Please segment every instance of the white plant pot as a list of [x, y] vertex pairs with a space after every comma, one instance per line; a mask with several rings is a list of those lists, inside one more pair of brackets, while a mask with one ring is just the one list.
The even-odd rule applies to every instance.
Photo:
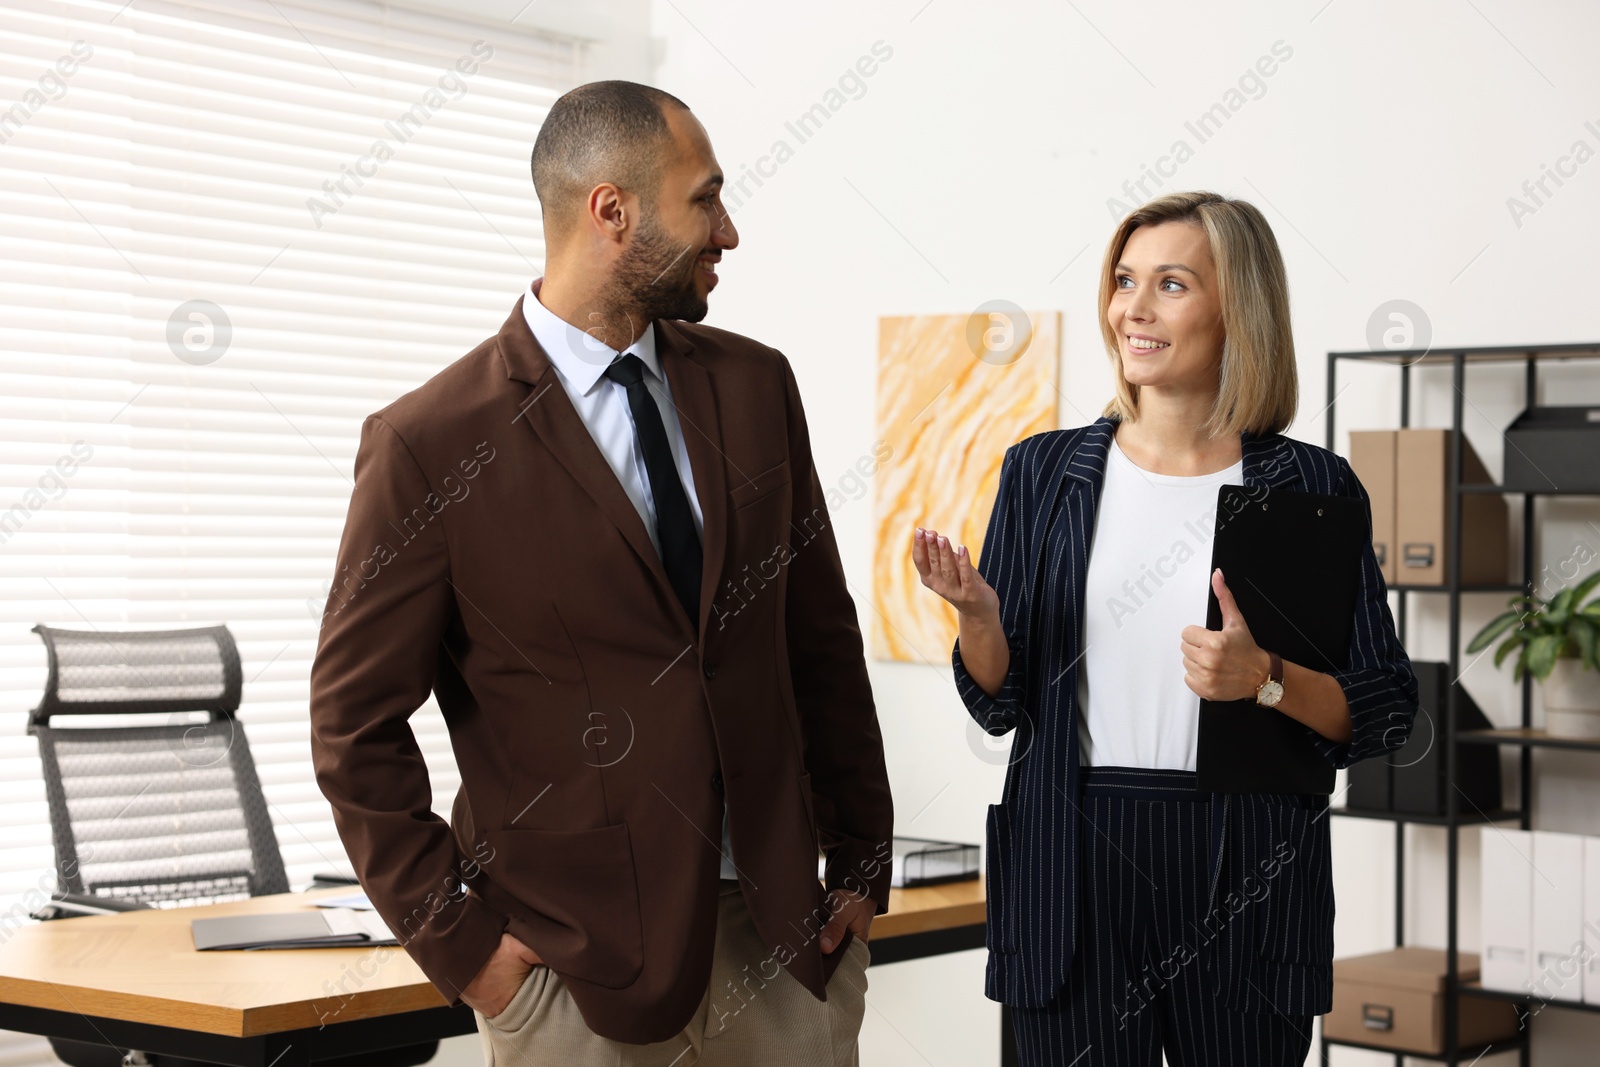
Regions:
[[1573, 738], [1600, 739], [1600, 672], [1584, 668], [1582, 661], [1575, 657], [1558, 657], [1551, 673], [1541, 684], [1545, 711], [1546, 731], [1550, 736]]

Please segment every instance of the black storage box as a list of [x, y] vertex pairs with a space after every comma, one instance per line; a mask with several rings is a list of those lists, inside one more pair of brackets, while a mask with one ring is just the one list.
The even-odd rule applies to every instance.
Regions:
[[[1442, 743], [1445, 691], [1449, 667], [1445, 662], [1411, 661], [1418, 680], [1419, 707], [1409, 739], [1399, 750], [1350, 766], [1347, 805], [1354, 809], [1428, 816], [1444, 816], [1446, 799], [1445, 763]], [[1457, 741], [1458, 811], [1470, 816], [1476, 810], [1488, 813], [1502, 807], [1499, 751], [1496, 746], [1464, 743]], [[1456, 687], [1457, 730], [1491, 729], [1492, 725], [1458, 681]]]
[[1503, 486], [1513, 490], [1600, 492], [1600, 405], [1530, 407], [1522, 412], [1505, 431], [1504, 468]]

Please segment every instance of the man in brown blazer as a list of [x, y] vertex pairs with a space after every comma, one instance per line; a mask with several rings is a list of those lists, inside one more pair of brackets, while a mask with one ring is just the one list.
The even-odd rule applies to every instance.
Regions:
[[[355, 870], [379, 913], [447, 1002], [474, 1008], [489, 1061], [507, 1064], [852, 1064], [864, 1003], [867, 929], [888, 900], [893, 805], [854, 605], [847, 589], [794, 375], [782, 353], [740, 336], [700, 325], [722, 253], [738, 243], [718, 196], [722, 178], [703, 127], [675, 97], [628, 82], [586, 84], [555, 102], [531, 159], [547, 245], [546, 269], [494, 337], [364, 422], [354, 488], [312, 674], [311, 719], [315, 771]], [[428, 773], [407, 719], [434, 692], [449, 729], [462, 780], [449, 824], [432, 813]]]

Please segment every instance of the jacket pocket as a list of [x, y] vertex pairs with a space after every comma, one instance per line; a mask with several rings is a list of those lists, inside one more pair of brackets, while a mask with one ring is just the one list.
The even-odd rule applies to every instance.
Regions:
[[1334, 906], [1330, 856], [1330, 835], [1323, 803], [1265, 794], [1258, 799], [1259, 826], [1264, 830], [1257, 838], [1253, 869], [1246, 872], [1243, 894], [1259, 908], [1257, 953], [1261, 959], [1287, 964], [1318, 965], [1332, 963]]
[[729, 479], [732, 483], [728, 492], [732, 505], [735, 510], [745, 507], [774, 493], [791, 483], [790, 467], [788, 461], [784, 460], [776, 465], [748, 479]]
[[495, 852], [482, 866], [497, 886], [528, 909], [522, 917], [537, 942], [529, 944], [554, 971], [609, 988], [624, 988], [637, 978], [643, 967], [642, 923], [635, 865], [626, 824], [579, 831], [503, 830], [485, 832], [484, 838]]
[[994, 953], [1012, 953], [1018, 951], [1019, 939], [1015, 880], [1009, 811], [1002, 805], [988, 805], [986, 823], [985, 868], [987, 905], [986, 948]]

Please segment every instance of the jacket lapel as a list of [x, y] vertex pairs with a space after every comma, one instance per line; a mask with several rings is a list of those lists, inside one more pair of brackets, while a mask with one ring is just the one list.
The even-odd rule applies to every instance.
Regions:
[[[1104, 415], [1085, 429], [1078, 443], [1066, 461], [1066, 506], [1069, 520], [1073, 521], [1075, 527], [1085, 530], [1092, 541], [1095, 526], [1098, 502], [1108, 456], [1118, 420]], [[1088, 563], [1089, 545], [1082, 551], [1074, 553], [1072, 583], [1073, 601], [1081, 605]], [[1083, 621], [1081, 612], [1076, 624], [1081, 643]], [[1074, 513], [1081, 512], [1081, 521]]]
[[1102, 416], [1086, 428], [1077, 446], [1069, 457], [1066, 466], [1066, 473], [1080, 484], [1097, 488], [1102, 483], [1105, 466], [1118, 420], [1108, 416]]
[[[699, 626], [684, 613], [642, 519], [579, 416], [546, 355], [526, 323], [522, 301], [530, 296], [523, 294], [498, 334], [498, 344], [510, 378], [531, 387], [520, 401], [516, 420], [526, 424], [618, 529], [653, 576], [661, 592], [675, 606], [686, 627], [697, 631]], [[701, 481], [713, 477], [703, 456], [710, 444], [696, 445], [698, 436], [683, 426], [708, 534], [726, 524], [719, 507], [714, 525], [712, 509], [706, 507], [709, 487]], [[710, 404], [710, 390], [703, 369], [697, 382], [693, 374], [683, 375], [691, 399], [678, 401], [681, 422], [707, 423], [699, 408]], [[679, 378], [672, 373], [672, 365], [689, 362], [676, 352], [662, 352], [662, 363], [676, 397]], [[707, 565], [702, 584], [702, 617], [711, 598], [703, 592], [707, 583], [715, 584], [715, 573]], [[721, 473], [717, 467], [718, 498], [723, 495]], [[657, 329], [658, 346], [668, 331]]]

